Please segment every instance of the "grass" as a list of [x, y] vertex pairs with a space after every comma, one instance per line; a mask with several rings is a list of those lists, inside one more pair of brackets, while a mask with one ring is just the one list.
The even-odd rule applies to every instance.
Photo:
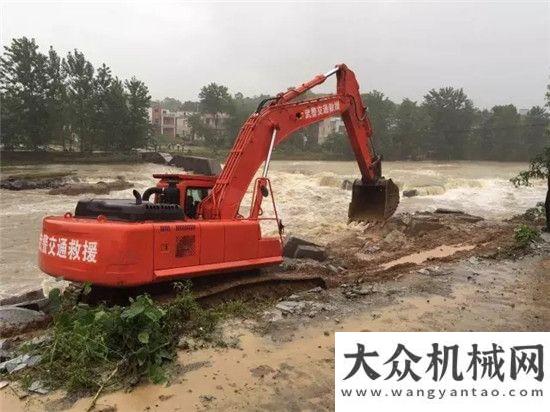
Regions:
[[[157, 304], [147, 295], [142, 295], [130, 300], [129, 305], [109, 307], [103, 304], [92, 306], [78, 302], [75, 295], [61, 295], [57, 289], [51, 292], [50, 299], [54, 308], [53, 322], [50, 331], [51, 339], [36, 345], [27, 344], [19, 349], [23, 352], [41, 355], [42, 361], [34, 367], [25, 369], [9, 379], [18, 379], [26, 386], [37, 379], [50, 389], [65, 389], [70, 393], [87, 394], [107, 388], [115, 389], [134, 385], [143, 379], [156, 383], [165, 382], [168, 377], [167, 367], [175, 357], [178, 343], [182, 337], [212, 345], [227, 346], [222, 337], [219, 328], [220, 321], [229, 317], [249, 314], [253, 310], [241, 301], [227, 302], [210, 309], [203, 308], [196, 300], [191, 292], [189, 283], [176, 283], [177, 293], [175, 299], [166, 304]], [[90, 288], [85, 286], [84, 293], [88, 293]]]

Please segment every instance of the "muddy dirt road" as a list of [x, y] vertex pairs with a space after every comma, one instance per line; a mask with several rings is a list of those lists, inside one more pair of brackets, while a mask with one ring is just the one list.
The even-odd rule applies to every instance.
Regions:
[[[479, 249], [457, 251], [445, 257], [438, 255], [413, 266], [398, 266], [389, 280], [369, 277], [331, 289], [315, 289], [294, 294], [270, 308], [258, 319], [231, 321], [225, 325], [226, 336], [238, 336], [238, 348], [222, 349], [205, 348], [194, 351], [180, 350], [174, 378], [169, 386], [142, 385], [130, 392], [114, 392], [100, 397], [96, 409], [121, 411], [252, 410], [295, 411], [302, 410], [333, 410], [333, 355], [334, 331], [550, 331], [550, 236], [546, 235], [530, 255], [514, 260], [479, 257]], [[8, 387], [0, 392], [0, 408], [7, 411], [32, 410], [86, 410], [92, 398], [84, 398], [72, 403], [63, 398], [59, 392], [46, 396], [31, 395], [20, 401]]]

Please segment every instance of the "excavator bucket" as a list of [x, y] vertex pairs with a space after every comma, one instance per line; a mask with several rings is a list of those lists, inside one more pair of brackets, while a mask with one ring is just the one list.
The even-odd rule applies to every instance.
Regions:
[[399, 190], [396, 184], [390, 179], [381, 178], [377, 181], [372, 183], [364, 183], [359, 179], [355, 180], [352, 189], [352, 198], [348, 212], [349, 221], [372, 222], [380, 222], [384, 221], [393, 215], [399, 203]]

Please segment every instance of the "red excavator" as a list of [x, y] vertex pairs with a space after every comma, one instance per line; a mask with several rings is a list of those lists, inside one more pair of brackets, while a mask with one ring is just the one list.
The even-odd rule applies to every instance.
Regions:
[[[333, 116], [341, 115], [363, 178], [354, 181], [348, 215], [350, 220], [365, 221], [382, 221], [392, 215], [399, 202], [399, 192], [395, 183], [381, 176], [381, 158], [375, 152], [371, 140], [372, 130], [354, 73], [342, 64], [302, 85], [263, 101], [242, 127], [227, 158], [222, 172], [217, 176], [182, 174], [155, 174], [158, 184], [141, 194], [134, 190], [134, 199], [88, 199], [79, 201], [73, 214], [44, 217], [39, 246], [39, 266], [45, 273], [68, 280], [117, 287], [142, 285], [180, 278], [243, 270], [282, 263], [282, 224], [277, 214], [270, 181], [267, 176], [273, 149], [295, 131]], [[333, 75], [337, 77], [337, 93], [310, 100], [296, 99]], [[240, 203], [263, 162], [263, 173], [254, 180], [251, 208], [248, 217], [239, 215]], [[280, 236], [262, 237], [260, 221], [264, 219], [273, 219], [278, 227]], [[275, 216], [263, 217], [262, 199], [270, 196]]]

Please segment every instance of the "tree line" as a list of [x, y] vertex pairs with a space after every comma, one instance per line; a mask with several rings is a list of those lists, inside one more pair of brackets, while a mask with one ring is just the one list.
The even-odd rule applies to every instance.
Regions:
[[46, 55], [41, 53], [34, 39], [24, 37], [12, 40], [10, 45], [4, 47], [4, 52], [0, 59], [0, 96], [2, 100], [1, 119], [1, 139], [4, 150], [23, 149], [40, 150], [52, 145], [59, 145], [64, 150], [78, 150], [82, 152], [124, 150], [144, 146], [148, 135], [149, 125], [147, 110], [151, 103], [147, 85], [133, 77], [128, 80], [122, 80], [112, 74], [110, 68], [104, 64], [95, 69], [82, 52], [75, 50], [62, 57], [51, 47]]
[[[95, 69], [80, 51], [75, 50], [62, 59], [51, 46], [47, 54], [40, 53], [34, 40], [23, 37], [12, 41], [0, 59], [1, 131], [2, 144], [5, 149], [24, 148], [36, 150], [51, 145], [59, 145], [65, 150], [77, 149], [83, 152], [98, 150], [119, 151], [148, 146], [158, 133], [148, 122], [147, 109], [152, 104], [146, 84], [134, 78], [124, 81], [114, 76], [105, 64]], [[549, 145], [549, 139], [545, 132], [550, 118], [544, 107], [534, 106], [521, 116], [513, 104], [495, 106], [489, 110], [476, 108], [463, 89], [446, 87], [429, 90], [420, 102], [405, 99], [398, 104], [377, 90], [361, 95], [373, 125], [375, 147], [386, 159], [487, 160], [517, 161], [531, 159]], [[169, 110], [192, 112], [186, 119], [192, 134], [189, 139], [203, 138], [206, 146], [217, 149], [230, 147], [247, 118], [268, 95], [248, 97], [240, 93], [231, 94], [226, 86], [211, 83], [201, 88], [197, 101], [183, 101], [169, 97], [153, 103]], [[293, 152], [324, 152], [335, 158], [352, 159], [353, 155], [344, 130], [338, 130], [322, 142], [318, 142], [318, 125], [312, 125], [296, 133], [277, 150]], [[322, 97], [308, 92], [306, 98]], [[214, 122], [205, 122], [206, 117]]]
[[[534, 106], [522, 115], [513, 104], [495, 106], [490, 110], [476, 108], [463, 89], [447, 87], [428, 91], [420, 103], [406, 98], [400, 103], [396, 103], [377, 90], [361, 95], [373, 127], [375, 148], [387, 159], [485, 160], [522, 161], [534, 157], [550, 144], [548, 136], [545, 131], [549, 123], [549, 116], [544, 107]], [[270, 96], [264, 95], [246, 98], [241, 92], [231, 95], [225, 86], [212, 83], [201, 89], [198, 102], [187, 101], [183, 103], [176, 99], [170, 98], [164, 99], [175, 109], [191, 109], [199, 111], [188, 119], [193, 134], [203, 137], [208, 145], [216, 147], [230, 147], [241, 126], [262, 100]], [[282, 150], [297, 151], [324, 151], [350, 160], [353, 156], [345, 131], [339, 130], [332, 134], [320, 145], [317, 139], [319, 125], [313, 125], [298, 132], [282, 145]], [[208, 113], [215, 116], [222, 112], [228, 114], [223, 131], [212, 129], [201, 120], [200, 113]], [[307, 99], [322, 96], [309, 93]]]

